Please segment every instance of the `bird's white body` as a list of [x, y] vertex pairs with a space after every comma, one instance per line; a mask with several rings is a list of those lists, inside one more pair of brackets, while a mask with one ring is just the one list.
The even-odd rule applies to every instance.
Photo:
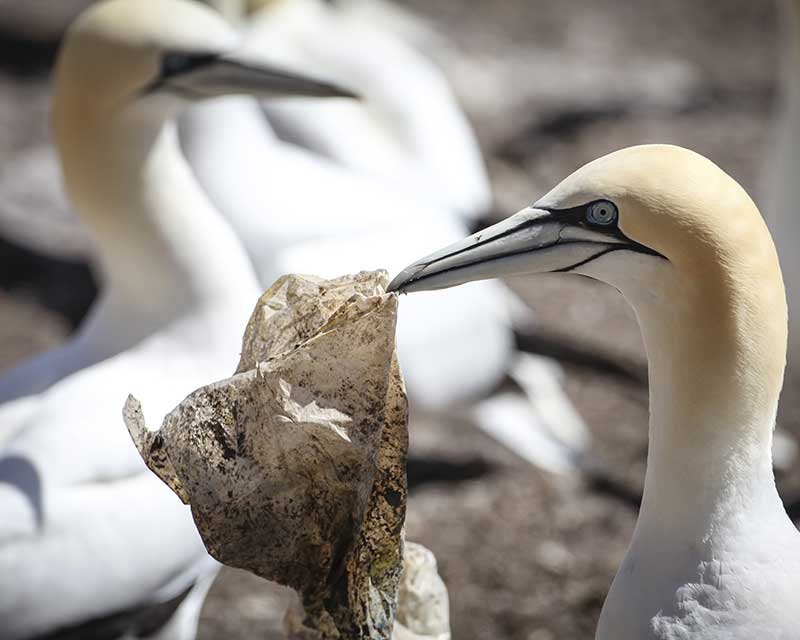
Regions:
[[[596, 636], [598, 640], [745, 640], [752, 638], [787, 640], [797, 637], [800, 619], [800, 535], [786, 514], [775, 486], [771, 453], [776, 405], [758, 402], [759, 391], [745, 383], [720, 390], [719, 382], [740, 378], [741, 361], [727, 363], [717, 354], [709, 353], [693, 358], [687, 337], [709, 312], [699, 304], [668, 295], [654, 295], [650, 283], [663, 279], [659, 276], [648, 277], [648, 264], [639, 265], [641, 281], [633, 275], [624, 277], [625, 296], [637, 311], [647, 350], [650, 374], [650, 439], [644, 496], [634, 535], [605, 602]], [[591, 272], [602, 273], [602, 263]], [[713, 315], [721, 323], [722, 313]]]
[[358, 102], [319, 105], [309, 101], [266, 104], [265, 111], [281, 137], [312, 150], [361, 175], [370, 176], [391, 190], [412, 194], [441, 208], [468, 218], [484, 215], [491, 205], [491, 193], [480, 149], [470, 126], [455, 99], [447, 81], [439, 69], [372, 14], [359, 8], [364, 2], [345, 2], [333, 7], [319, 0], [255, 1], [251, 4], [264, 5], [248, 22], [245, 34], [245, 49], [257, 58], [273, 59], [299, 71], [320, 70], [326, 77], [346, 84], [362, 96]]
[[[264, 288], [286, 273], [307, 273], [329, 278], [366, 269], [400, 270], [414, 250], [423, 251], [461, 237], [466, 230], [457, 215], [386, 186], [306, 150], [276, 139], [255, 100], [235, 97], [195, 107], [181, 119], [182, 146], [202, 186], [238, 232], [252, 259]], [[407, 385], [417, 407], [442, 408], [487, 391], [505, 375], [512, 352], [512, 336], [502, 289], [494, 283], [482, 283], [441, 296], [422, 296], [403, 305], [398, 322], [398, 345]], [[234, 164], [225, 158], [238, 158]], [[466, 339], [472, 347], [463, 348]]]
[[[181, 237], [194, 236], [186, 256], [206, 256], [207, 264], [232, 278], [230, 289], [188, 296], [192, 282], [170, 282], [156, 256], [141, 255], [141, 267], [127, 272], [133, 287], [143, 287], [138, 292], [111, 291], [73, 344], [36, 360], [46, 375], [62, 378], [44, 391], [0, 407], [0, 421], [4, 434], [0, 456], [0, 509], [4, 519], [0, 532], [0, 618], [5, 638], [22, 638], [176, 594], [170, 585], [178, 578], [183, 588], [214, 570], [188, 511], [143, 465], [121, 422], [121, 409], [130, 391], [144, 398], [156, 422], [187, 394], [211, 380], [223, 378], [235, 370], [243, 327], [259, 290], [252, 270], [228, 229], [206, 234], [217, 222], [217, 216], [199, 191], [190, 189], [191, 174], [180, 155], [174, 128], [167, 124], [147, 160], [159, 169], [154, 174], [142, 173], [141, 192], [160, 215], [169, 216], [178, 224], [183, 214]], [[37, 492], [27, 495], [16, 481], [20, 461], [35, 472]], [[130, 306], [118, 297], [133, 293], [143, 309], [140, 318], [121, 316]], [[167, 246], [164, 254], [175, 257], [178, 246]], [[6, 486], [6, 472], [14, 482]], [[38, 387], [44, 379], [29, 381]]]
[[696, 515], [696, 529], [687, 531], [692, 522], [690, 513], [707, 505], [687, 504], [687, 486], [682, 499], [675, 501], [674, 510], [661, 507], [658, 517], [642, 514], [631, 544], [606, 600], [596, 636], [600, 640], [676, 639], [705, 640], [746, 640], [752, 638], [791, 640], [796, 637], [800, 618], [798, 611], [798, 574], [800, 566], [797, 531], [785, 515], [782, 505], [774, 489], [762, 488], [744, 497], [734, 497], [726, 508], [736, 513], [712, 522], [706, 513]]

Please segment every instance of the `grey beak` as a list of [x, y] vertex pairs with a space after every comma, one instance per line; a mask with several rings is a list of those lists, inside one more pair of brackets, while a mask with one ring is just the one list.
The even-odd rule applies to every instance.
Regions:
[[358, 98], [353, 92], [331, 83], [253, 61], [209, 54], [193, 54], [173, 53], [163, 58], [161, 76], [149, 87], [148, 92], [167, 90], [194, 99], [201, 99], [240, 94], [266, 98], [288, 97], [289, 96]]
[[625, 246], [623, 240], [583, 228], [572, 226], [557, 214], [543, 209], [527, 208], [501, 222], [413, 263], [402, 271], [390, 284], [388, 291], [409, 292], [442, 289], [477, 280], [536, 273], [569, 271], [603, 254]]

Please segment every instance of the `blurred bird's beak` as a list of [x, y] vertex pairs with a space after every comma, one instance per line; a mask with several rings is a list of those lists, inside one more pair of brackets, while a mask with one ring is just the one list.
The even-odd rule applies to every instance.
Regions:
[[468, 282], [499, 277], [550, 272], [568, 272], [610, 252], [621, 249], [639, 249], [622, 236], [603, 233], [574, 224], [572, 212], [549, 211], [536, 208], [527, 208], [505, 220], [450, 246], [417, 261], [402, 271], [391, 283], [388, 290], [398, 292], [426, 291], [447, 288]]
[[174, 93], [188, 99], [199, 100], [228, 95], [248, 95], [265, 98], [274, 98], [291, 96], [356, 98], [355, 94], [346, 89], [324, 81], [267, 65], [262, 62], [212, 54], [196, 54], [174, 53], [164, 56], [160, 75], [148, 88], [148, 93], [163, 91]]

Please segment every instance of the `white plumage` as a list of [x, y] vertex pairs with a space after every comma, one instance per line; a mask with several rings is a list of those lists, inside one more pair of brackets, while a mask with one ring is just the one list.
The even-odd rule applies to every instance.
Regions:
[[[203, 597], [218, 566], [207, 555], [187, 509], [143, 464], [122, 423], [121, 410], [129, 391], [143, 398], [155, 423], [195, 388], [234, 372], [243, 328], [260, 291], [250, 263], [236, 236], [202, 193], [182, 155], [172, 119], [188, 105], [187, 96], [197, 99], [231, 92], [337, 94], [331, 86], [237, 63], [233, 55], [239, 36], [213, 12], [187, 0], [110, 0], [90, 8], [67, 32], [55, 75], [54, 128], [68, 193], [99, 244], [97, 267], [104, 292], [78, 335], [63, 348], [43, 356], [2, 378], [3, 396], [19, 398], [0, 407], [0, 636], [5, 640], [34, 637], [116, 613], [168, 601], [192, 589], [160, 637], [193, 638]], [[226, 54], [225, 62], [208, 58], [210, 50]]]
[[442, 72], [386, 25], [386, 10], [377, 15], [362, 8], [368, 4], [359, 0], [330, 4], [317, 0], [256, 0], [250, 4], [260, 7], [247, 22], [245, 50], [258, 58], [274, 59], [298, 70], [319, 68], [329, 79], [349, 84], [362, 98], [357, 102], [322, 105], [303, 100], [264, 105], [270, 121], [281, 137], [336, 161], [341, 166], [374, 178], [387, 187], [413, 195], [469, 220], [486, 214], [493, 201], [479, 145]]
[[[481, 214], [490, 202], [488, 182], [475, 139], [440, 72], [401, 40], [355, 13], [328, 6], [318, 0], [288, 0], [266, 4], [247, 25], [244, 51], [255, 60], [276, 59], [300, 72], [315, 69], [329, 78], [345, 79], [362, 100], [317, 105], [301, 100], [273, 102], [263, 108], [248, 98], [231, 98], [196, 107], [180, 120], [183, 148], [202, 186], [243, 239], [264, 287], [286, 272], [301, 272], [330, 277], [367, 268], [400, 269], [412, 254], [464, 236], [467, 220]], [[399, 354], [414, 407], [441, 410], [482, 397], [508, 374], [515, 377], [532, 369], [517, 363], [508, 309], [510, 293], [497, 283], [484, 283], [438, 296], [419, 296], [402, 305], [398, 325]], [[494, 435], [505, 431], [504, 443], [531, 461], [549, 469], [569, 469], [588, 439], [587, 432], [548, 367], [538, 367], [536, 375], [519, 378], [528, 395], [513, 394], [472, 413], [478, 425]], [[560, 426], [567, 423], [583, 434], [577, 438], [564, 437]], [[528, 429], [516, 431], [507, 427], [528, 415]], [[271, 217], [265, 211], [281, 212]]]

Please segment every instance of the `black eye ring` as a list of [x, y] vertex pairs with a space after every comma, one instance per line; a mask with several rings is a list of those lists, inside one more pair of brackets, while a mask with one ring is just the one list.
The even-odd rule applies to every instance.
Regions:
[[588, 223], [595, 225], [607, 227], [616, 224], [618, 219], [618, 210], [615, 204], [607, 200], [600, 200], [589, 205], [586, 214], [586, 219]]

